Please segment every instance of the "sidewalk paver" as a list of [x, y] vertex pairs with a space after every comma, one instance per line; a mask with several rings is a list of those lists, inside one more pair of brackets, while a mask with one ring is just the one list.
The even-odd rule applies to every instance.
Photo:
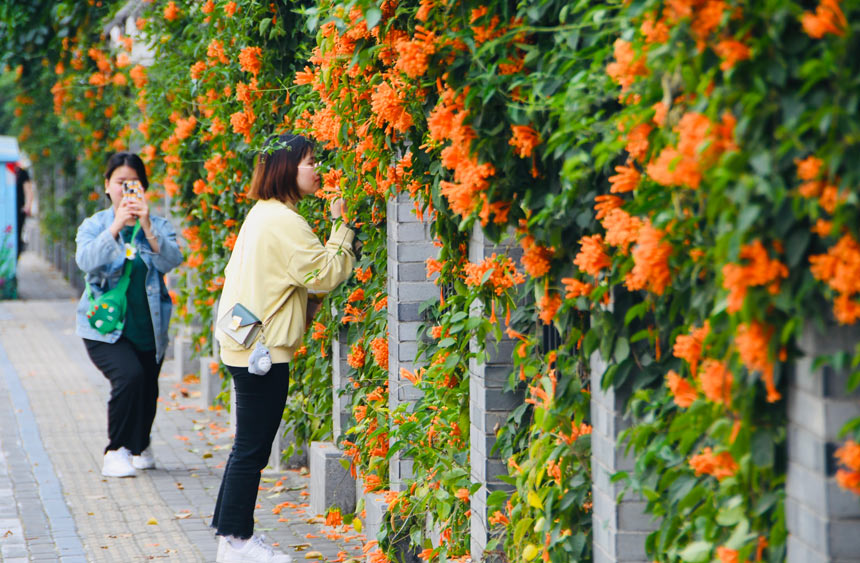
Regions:
[[[151, 441], [158, 466], [131, 479], [105, 479], [100, 473], [103, 450], [106, 440], [106, 403], [110, 384], [91, 363], [80, 338], [74, 335], [74, 292], [68, 287], [51, 294], [53, 282], [39, 282], [42, 299], [0, 303], [0, 363], [6, 377], [0, 377], [0, 552], [3, 560], [121, 562], [159, 560], [183, 561], [214, 561], [217, 544], [209, 524], [232, 437], [226, 410], [201, 407], [195, 377], [178, 378], [168, 360], [161, 370], [159, 407]], [[301, 471], [265, 472], [255, 515], [257, 529], [299, 561], [311, 555], [327, 561], [362, 559], [363, 535], [325, 527], [320, 515], [310, 514], [307, 501], [309, 477]], [[30, 255], [31, 272], [51, 269], [35, 255]], [[21, 391], [17, 402], [10, 388], [17, 385]], [[29, 415], [31, 428], [21, 427]], [[45, 458], [37, 459], [40, 448]]]

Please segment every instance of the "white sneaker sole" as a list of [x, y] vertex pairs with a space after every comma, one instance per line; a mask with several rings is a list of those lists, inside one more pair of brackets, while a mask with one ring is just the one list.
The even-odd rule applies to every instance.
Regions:
[[136, 477], [136, 472], [113, 473], [103, 471], [101, 472], [102, 476], [106, 477], [125, 478]]

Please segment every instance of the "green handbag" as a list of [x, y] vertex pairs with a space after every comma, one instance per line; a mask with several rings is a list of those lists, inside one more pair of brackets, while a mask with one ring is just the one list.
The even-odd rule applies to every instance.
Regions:
[[[126, 294], [129, 284], [133, 259], [127, 257], [124, 264], [124, 269], [117, 286], [103, 293], [98, 299], [94, 299], [92, 290], [88, 282], [86, 282], [86, 290], [90, 305], [87, 316], [90, 325], [96, 330], [103, 335], [123, 328], [127, 305], [127, 299]], [[141, 227], [139, 221], [137, 221], [130, 240], [134, 240]]]

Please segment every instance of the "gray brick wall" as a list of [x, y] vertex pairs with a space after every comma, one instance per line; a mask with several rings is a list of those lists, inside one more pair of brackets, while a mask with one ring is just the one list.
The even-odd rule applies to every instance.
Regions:
[[593, 428], [591, 439], [592, 444], [593, 542], [595, 563], [611, 562], [624, 563], [646, 563], [645, 538], [656, 526], [644, 511], [645, 503], [640, 496], [628, 492], [618, 501], [619, 494], [625, 489], [622, 482], [611, 483], [611, 478], [616, 472], [632, 470], [635, 462], [632, 457], [624, 454], [623, 447], [618, 446], [618, 435], [630, 425], [623, 415], [625, 402], [629, 396], [629, 390], [611, 388], [603, 392], [600, 382], [607, 365], [596, 351], [591, 358], [591, 386], [592, 390], [591, 413]]
[[[389, 200], [387, 205], [388, 283], [389, 373], [389, 405], [392, 412], [403, 402], [413, 402], [421, 396], [419, 391], [408, 381], [400, 377], [401, 368], [413, 370], [418, 347], [417, 332], [422, 320], [419, 310], [420, 303], [439, 296], [439, 289], [426, 276], [425, 262], [427, 258], [438, 257], [438, 248], [432, 244], [429, 222], [420, 222], [413, 212], [414, 206], [406, 193]], [[412, 476], [412, 462], [396, 454], [390, 461], [389, 470], [391, 490], [400, 490], [403, 482]]]
[[[471, 478], [473, 482], [481, 483], [481, 488], [471, 496], [471, 555], [474, 562], [495, 560], [484, 553], [488, 542], [487, 496], [495, 490], [513, 490], [510, 486], [500, 481], [498, 477], [507, 473], [505, 461], [492, 451], [496, 441], [496, 431], [504, 422], [511, 411], [524, 401], [523, 392], [505, 392], [508, 375], [513, 370], [512, 357], [515, 343], [506, 338], [498, 342], [491, 338], [485, 344], [488, 354], [485, 361], [471, 360], [469, 367], [470, 389], [470, 446]], [[497, 245], [486, 239], [480, 227], [476, 227], [471, 236], [469, 247], [469, 261], [480, 262], [494, 253], [501, 255], [510, 255], [517, 259], [520, 252], [512, 237], [506, 244]], [[479, 303], [471, 310], [471, 315], [484, 315], [483, 306]], [[479, 345], [474, 340], [471, 344], [474, 350]]]
[[815, 356], [843, 351], [852, 351], [860, 341], [860, 327], [829, 327], [823, 331], [808, 327], [799, 344], [805, 354], [789, 375], [789, 388], [787, 396], [788, 424], [788, 462], [785, 511], [789, 534], [787, 561], [791, 563], [811, 563], [826, 562], [843, 563], [860, 561], [860, 504], [856, 496], [838, 487], [834, 477], [837, 466], [832, 454], [842, 442], [838, 434], [845, 422], [860, 415], [860, 390], [846, 394], [845, 386], [850, 370], [837, 371], [830, 367], [813, 369]]

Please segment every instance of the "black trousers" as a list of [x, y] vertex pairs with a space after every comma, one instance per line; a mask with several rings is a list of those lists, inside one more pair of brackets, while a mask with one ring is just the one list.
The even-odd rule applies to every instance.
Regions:
[[236, 433], [233, 446], [227, 462], [218, 495], [211, 525], [218, 535], [247, 539], [253, 535], [255, 505], [262, 471], [267, 465], [273, 441], [281, 421], [289, 387], [289, 363], [275, 363], [265, 376], [251, 375], [246, 368], [227, 366], [233, 378], [236, 395]]
[[115, 450], [125, 446], [134, 455], [138, 455], [149, 446], [151, 429], [156, 413], [158, 393], [158, 379], [161, 363], [156, 361], [156, 351], [138, 351], [127, 338], [122, 337], [114, 344], [84, 339], [85, 346], [92, 361], [111, 383], [111, 392], [108, 404], [108, 433], [109, 443], [104, 451]]

